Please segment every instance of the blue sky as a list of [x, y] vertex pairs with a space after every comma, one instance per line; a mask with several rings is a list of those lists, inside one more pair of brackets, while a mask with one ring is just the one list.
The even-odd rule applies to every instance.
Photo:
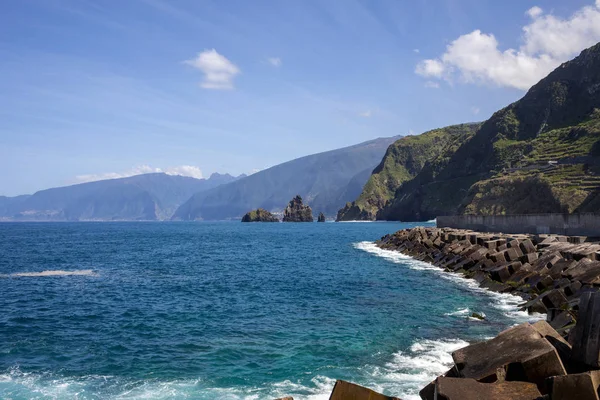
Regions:
[[212, 172], [247, 173], [305, 155], [341, 147], [380, 137], [414, 133], [461, 122], [484, 120], [496, 110], [521, 97], [529, 86], [556, 66], [600, 39], [600, 0], [509, 1], [475, 0], [367, 1], [345, 0], [198, 1], [136, 0], [18, 0], [0, 4], [0, 158], [0, 195], [28, 194], [43, 188], [155, 170], [206, 177]]

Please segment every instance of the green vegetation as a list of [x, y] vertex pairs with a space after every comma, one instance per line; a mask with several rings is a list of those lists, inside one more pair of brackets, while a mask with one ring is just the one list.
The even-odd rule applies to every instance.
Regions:
[[339, 211], [337, 220], [375, 220], [379, 211], [386, 206], [389, 201], [393, 199], [396, 192], [402, 184], [412, 179], [423, 169], [425, 165], [438, 157], [446, 157], [468, 138], [476, 131], [478, 124], [463, 124], [434, 130], [415, 136], [408, 136], [398, 140], [389, 147], [380, 165], [376, 167], [357, 200], [352, 203], [347, 203], [345, 208]]
[[597, 212], [600, 208], [600, 42], [568, 63], [564, 64], [530, 89], [522, 99], [500, 110], [481, 125], [461, 125], [428, 132], [416, 137], [402, 139], [391, 145], [381, 164], [373, 173], [357, 200], [339, 211], [338, 219], [378, 219], [410, 221], [431, 219], [437, 216], [460, 213], [489, 215], [558, 212]]

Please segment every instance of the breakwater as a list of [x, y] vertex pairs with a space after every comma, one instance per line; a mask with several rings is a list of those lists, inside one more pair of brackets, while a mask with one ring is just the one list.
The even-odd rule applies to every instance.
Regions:
[[477, 281], [481, 286], [494, 291], [519, 295], [524, 299], [522, 307], [528, 311], [546, 313], [547, 321], [522, 324], [504, 331], [493, 339], [468, 346], [453, 353], [454, 367], [420, 391], [421, 398], [427, 400], [436, 398], [453, 399], [489, 398], [534, 399], [544, 396], [549, 399], [558, 400], [575, 398], [596, 399], [600, 383], [600, 345], [598, 327], [600, 323], [600, 244], [587, 242], [585, 237], [573, 237], [543, 234], [536, 235], [487, 233], [448, 228], [427, 228], [419, 227], [400, 231], [383, 237], [377, 244], [382, 249], [398, 251], [421, 261], [429, 262], [449, 272], [462, 274]]
[[516, 215], [464, 215], [442, 216], [437, 216], [437, 226], [471, 230], [483, 232], [502, 232], [515, 234], [519, 233], [538, 234], [582, 235], [600, 238], [600, 214], [585, 213], [583, 214], [538, 214]]

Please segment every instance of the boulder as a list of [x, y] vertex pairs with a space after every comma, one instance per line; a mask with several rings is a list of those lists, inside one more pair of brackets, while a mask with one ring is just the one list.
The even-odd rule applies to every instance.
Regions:
[[454, 352], [452, 356], [460, 376], [466, 378], [472, 378], [480, 382], [513, 381], [513, 380], [530, 382], [542, 387], [546, 378], [550, 376], [567, 374], [555, 348], [531, 325], [527, 323], [509, 329], [502, 332], [495, 338], [484, 342], [474, 344]]
[[290, 201], [284, 212], [283, 222], [313, 222], [314, 220], [312, 213], [312, 209], [308, 205], [304, 205], [301, 197], [298, 195]]
[[348, 382], [341, 380], [337, 380], [329, 400], [400, 400], [399, 398], [387, 396], [376, 392], [370, 389]]
[[465, 379], [457, 378], [441, 377], [437, 379], [435, 386], [435, 399], [456, 400], [504, 400], [508, 399], [515, 400], [536, 400], [542, 395], [535, 384], [526, 382], [511, 382], [481, 383], [473, 379]]
[[261, 208], [251, 211], [244, 215], [241, 221], [244, 222], [279, 222], [279, 220], [276, 216], [269, 212]]
[[321, 212], [322, 213], [319, 213], [318, 217], [317, 222], [325, 222], [326, 220], [326, 219], [325, 215]]
[[564, 376], [557, 376], [549, 379], [549, 384], [551, 399], [554, 400], [571, 400], [575, 399], [580, 400], [599, 400], [598, 391], [600, 384], [600, 371], [592, 371], [588, 372], [576, 374], [571, 374]]

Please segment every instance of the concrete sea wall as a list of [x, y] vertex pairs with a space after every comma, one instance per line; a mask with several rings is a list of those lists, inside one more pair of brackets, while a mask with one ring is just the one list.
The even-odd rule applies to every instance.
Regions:
[[461, 229], [468, 229], [483, 232], [501, 232], [515, 234], [550, 234], [548, 233], [572, 236], [580, 236], [600, 237], [600, 214], [533, 214], [529, 215], [495, 215], [491, 216], [469, 215], [441, 216], [437, 217], [437, 226]]

